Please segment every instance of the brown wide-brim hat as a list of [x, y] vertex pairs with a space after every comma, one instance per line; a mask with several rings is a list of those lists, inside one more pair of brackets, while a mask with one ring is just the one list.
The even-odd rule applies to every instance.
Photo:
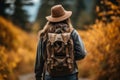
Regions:
[[67, 11], [61, 6], [63, 5], [56, 5], [52, 7], [51, 10], [51, 15], [46, 17], [47, 20], [51, 22], [59, 22], [65, 20], [71, 16], [72, 15], [72, 11]]

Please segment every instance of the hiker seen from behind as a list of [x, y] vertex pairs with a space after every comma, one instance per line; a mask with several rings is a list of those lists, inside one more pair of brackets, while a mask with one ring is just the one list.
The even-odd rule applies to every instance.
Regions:
[[35, 76], [36, 80], [78, 80], [78, 70], [77, 66], [76, 61], [80, 60], [84, 58], [86, 54], [86, 50], [85, 49], [82, 41], [77, 31], [73, 27], [71, 23], [70, 18], [72, 14], [72, 11], [66, 11], [63, 7], [62, 5], [56, 5], [51, 8], [51, 15], [46, 17], [46, 18], [48, 21], [44, 27], [39, 33], [39, 40], [37, 48], [36, 58], [35, 67]]

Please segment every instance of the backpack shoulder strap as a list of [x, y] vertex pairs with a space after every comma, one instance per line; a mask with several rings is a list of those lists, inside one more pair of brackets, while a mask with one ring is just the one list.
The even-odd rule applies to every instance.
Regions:
[[61, 36], [62, 34], [63, 41], [66, 45], [67, 43], [70, 38], [71, 33], [62, 33]]
[[56, 34], [54, 33], [48, 33], [48, 41], [49, 41], [53, 44], [55, 42]]

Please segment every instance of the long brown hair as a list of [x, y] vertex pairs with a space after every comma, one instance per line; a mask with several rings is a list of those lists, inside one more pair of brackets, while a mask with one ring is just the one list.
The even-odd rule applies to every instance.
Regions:
[[[39, 31], [39, 37], [44, 39], [43, 40], [44, 42], [47, 38], [47, 34], [50, 32], [51, 33], [55, 32], [55, 30], [56, 30], [58, 26], [65, 27], [63, 28], [67, 27], [66, 31], [64, 32], [72, 32], [73, 28], [72, 24], [71, 23], [70, 18], [69, 18], [65, 20], [60, 22], [49, 22], [49, 20], [41, 31]], [[66, 25], [65, 26], [65, 24], [66, 24]]]

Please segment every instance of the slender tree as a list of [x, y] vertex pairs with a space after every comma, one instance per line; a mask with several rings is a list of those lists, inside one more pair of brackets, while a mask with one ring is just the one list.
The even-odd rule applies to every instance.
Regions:
[[21, 0], [16, 0], [15, 3], [15, 11], [13, 15], [12, 14], [13, 22], [18, 25], [23, 29], [26, 29], [26, 23], [28, 23], [28, 18], [29, 16], [26, 11], [22, 8], [24, 4], [23, 4]]
[[5, 4], [6, 0], [0, 0], [0, 16], [7, 17], [7, 14], [5, 12], [6, 8], [10, 5], [6, 3]]

